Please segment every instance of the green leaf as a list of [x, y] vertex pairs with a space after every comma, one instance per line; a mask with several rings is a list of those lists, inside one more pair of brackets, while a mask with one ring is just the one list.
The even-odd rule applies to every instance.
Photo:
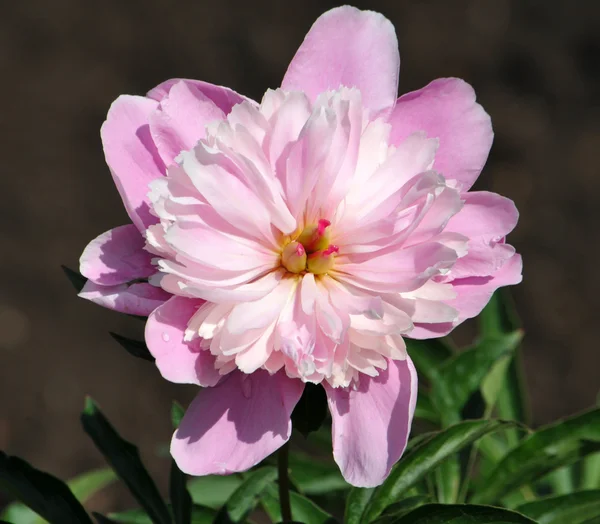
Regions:
[[496, 507], [475, 505], [459, 504], [454, 505], [432, 504], [424, 505], [396, 520], [394, 524], [536, 524], [536, 522], [516, 512]]
[[48, 521], [67, 524], [84, 524], [92, 522], [84, 509], [64, 482], [49, 474], [36, 469], [23, 460], [17, 457], [10, 457], [0, 451], [0, 489], [13, 495], [39, 515]]
[[[189, 524], [191, 519], [192, 499], [186, 487], [187, 479], [186, 475], [180, 470], [174, 459], [171, 462], [170, 483], [169, 487], [170, 491], [170, 496], [175, 524]], [[174, 429], [177, 429], [184, 415], [184, 409], [179, 403], [174, 401], [171, 408], [171, 418]]]
[[318, 430], [323, 423], [328, 413], [327, 397], [323, 386], [319, 384], [306, 383], [301, 397], [293, 411], [291, 417], [293, 428], [297, 430], [306, 437], [310, 433]]
[[[498, 416], [504, 419], [517, 421], [529, 425], [530, 418], [525, 384], [520, 353], [516, 351], [514, 357], [508, 365], [502, 386], [497, 396], [497, 404]], [[481, 336], [485, 339], [492, 339], [521, 329], [521, 324], [508, 289], [504, 288], [495, 292], [490, 301], [479, 316]], [[511, 447], [517, 444], [519, 440], [519, 432], [515, 429], [506, 432], [507, 441]]]
[[[461, 418], [461, 412], [469, 399], [480, 387], [482, 382], [498, 360], [512, 353], [522, 338], [522, 333], [518, 331], [507, 335], [502, 336], [496, 339], [484, 339], [473, 347], [462, 352], [447, 360], [438, 368], [437, 377], [432, 383], [431, 396], [432, 403], [440, 415], [442, 426], [447, 427], [459, 422]], [[453, 503], [457, 501], [460, 485], [460, 466], [457, 457], [451, 457], [440, 466], [435, 473], [439, 501], [445, 503]]]
[[492, 365], [488, 374], [483, 380], [481, 384], [481, 393], [488, 409], [493, 408], [496, 404], [502, 390], [505, 386], [507, 372], [512, 361], [513, 355], [512, 353], [507, 353], [501, 357]]
[[449, 343], [446, 339], [433, 339], [427, 340], [405, 339], [408, 351], [419, 375], [424, 377], [433, 382], [437, 375], [437, 371], [441, 364], [452, 356], [453, 352]]
[[573, 468], [571, 465], [556, 470], [550, 473], [544, 480], [548, 481], [552, 487], [554, 495], [563, 495], [575, 491], [575, 488], [573, 474]]
[[168, 510], [157, 488], [144, 466], [139, 455], [138, 449], [128, 441], [122, 439], [105, 417], [91, 398], [87, 396], [85, 408], [81, 416], [81, 420], [85, 431], [92, 439], [105, 458], [128, 487], [138, 502], [146, 511], [155, 524], [171, 524], [171, 517]]
[[343, 479], [338, 466], [334, 463], [324, 461], [301, 452], [290, 452], [289, 461], [290, 478], [293, 484], [304, 494], [313, 495], [325, 494], [335, 491], [350, 489], [351, 486]]
[[514, 303], [510, 294], [510, 290], [504, 288], [496, 291], [493, 295], [488, 303], [478, 317], [480, 330], [484, 338], [497, 338], [507, 333], [518, 330], [522, 327]]
[[[87, 472], [75, 477], [67, 482], [68, 487], [79, 502], [83, 504], [93, 495], [115, 481], [117, 478], [116, 474], [109, 468], [104, 468]], [[20, 502], [14, 502], [7, 507], [1, 516], [10, 521], [22, 524], [45, 524], [47, 521]]]
[[[294, 522], [300, 522], [304, 524], [322, 524], [332, 522], [333, 520], [331, 515], [320, 508], [312, 501], [296, 492], [290, 491], [290, 501], [292, 518]], [[261, 497], [261, 504], [270, 518], [274, 522], [279, 522], [282, 520], [280, 508], [278, 490], [272, 483], [263, 493]]]
[[242, 483], [241, 477], [234, 475], [227, 476], [214, 476], [196, 477], [189, 480], [187, 488], [191, 495], [194, 504], [214, 509], [218, 509], [223, 506], [236, 490]]
[[583, 462], [583, 466], [581, 484], [581, 489], [600, 489], [600, 453], [592, 455], [585, 458]]
[[277, 479], [277, 468], [268, 466], [261, 468], [252, 472], [235, 491], [228, 500], [225, 507], [228, 516], [231, 522], [241, 522], [258, 504], [259, 498], [265, 489]]
[[68, 485], [75, 496], [81, 503], [85, 503], [91, 496], [98, 492], [117, 480], [117, 475], [111, 468], [101, 468], [84, 473], [72, 479], [68, 482]]
[[431, 400], [429, 393], [425, 391], [419, 391], [417, 398], [417, 403], [414, 415], [417, 418], [429, 421], [439, 426], [440, 420], [440, 415], [436, 410]]
[[128, 338], [113, 332], [109, 332], [112, 338], [116, 341], [129, 353], [133, 356], [147, 361], [154, 362], [155, 360], [148, 349], [146, 344], [144, 342]]
[[6, 507], [0, 517], [13, 523], [26, 524], [45, 524], [48, 522], [41, 517], [23, 503], [17, 501], [10, 504]]
[[171, 419], [173, 428], [176, 429], [178, 428], [185, 413], [185, 411], [181, 404], [176, 401], [173, 401], [171, 409]]
[[[99, 513], [95, 512], [92, 513], [98, 524], [115, 524], [117, 521], [111, 519]], [[152, 521], [147, 521], [150, 522]]]
[[422, 495], [416, 495], [414, 496], [408, 497], [398, 502], [393, 504], [386, 509], [382, 515], [382, 516], [375, 520], [374, 522], [378, 524], [394, 524], [398, 518], [406, 514], [424, 504], [429, 498], [429, 497]]
[[518, 488], [540, 478], [554, 470], [573, 463], [579, 459], [589, 454], [600, 450], [600, 409], [596, 409], [543, 428], [522, 440], [520, 444], [509, 452], [482, 482], [482, 488], [472, 497], [472, 502], [479, 503], [488, 503], [496, 501]]
[[600, 490], [589, 490], [552, 497], [543, 498], [520, 506], [516, 509], [521, 513], [530, 517], [540, 524], [580, 524], [591, 518], [600, 516]]
[[[446, 422], [454, 423], [458, 421], [460, 412], [469, 398], [480, 386], [482, 382], [489, 373], [494, 364], [502, 357], [513, 352], [522, 338], [522, 333], [518, 331], [495, 339], [484, 339], [473, 347], [460, 353], [448, 360], [439, 368], [436, 380], [432, 383], [431, 398], [432, 402], [440, 414], [444, 425], [450, 425]], [[449, 413], [453, 414], [452, 418], [447, 418]]]
[[359, 488], [355, 487], [351, 489], [346, 502], [344, 521], [345, 524], [360, 524], [361, 522], [364, 511], [374, 492], [374, 488]]
[[383, 485], [377, 488], [367, 507], [365, 514], [365, 520], [371, 521], [378, 517], [386, 507], [399, 500], [401, 496], [445, 460], [476, 440], [489, 433], [510, 427], [514, 423], [494, 420], [473, 420], [463, 422], [439, 432], [413, 448], [393, 469]]
[[186, 487], [186, 476], [178, 467], [174, 459], [171, 464], [169, 491], [175, 524], [190, 524], [192, 503], [192, 499]]
[[438, 501], [447, 504], [456, 502], [459, 493], [460, 485], [460, 464], [457, 456], [453, 455], [448, 458], [438, 466], [434, 473], [435, 479], [435, 483], [437, 490], [437, 497]]
[[66, 276], [69, 280], [78, 293], [82, 290], [84, 286], [88, 279], [82, 275], [78, 272], [71, 269], [64, 265], [61, 265], [61, 267]]
[[[143, 509], [135, 509], [123, 512], [110, 514], [110, 517], [114, 522], [126, 524], [152, 524], [152, 520], [148, 516]], [[198, 506], [193, 506], [192, 509], [191, 524], [212, 524], [216, 514], [215, 510]]]

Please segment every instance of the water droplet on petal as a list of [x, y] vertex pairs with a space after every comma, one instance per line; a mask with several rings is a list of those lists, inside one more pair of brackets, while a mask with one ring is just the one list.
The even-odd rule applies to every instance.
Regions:
[[164, 342], [168, 342], [170, 339], [170, 335], [168, 333], [164, 332], [162, 335], [162, 338]]
[[245, 398], [249, 399], [251, 397], [252, 393], [252, 385], [250, 377], [243, 377], [242, 380], [241, 384], [242, 392]]

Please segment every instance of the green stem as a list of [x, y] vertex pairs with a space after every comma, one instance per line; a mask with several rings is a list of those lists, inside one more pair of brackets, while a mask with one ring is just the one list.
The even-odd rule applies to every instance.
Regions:
[[278, 453], [278, 468], [279, 490], [279, 495], [282, 520], [284, 522], [291, 522], [292, 520], [289, 488], [288, 465], [288, 450], [289, 443], [285, 443], [280, 449]]

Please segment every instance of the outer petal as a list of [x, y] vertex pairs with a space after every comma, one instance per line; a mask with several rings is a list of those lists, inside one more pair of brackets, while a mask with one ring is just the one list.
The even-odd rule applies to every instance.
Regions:
[[214, 366], [214, 356], [206, 349], [200, 349], [201, 340], [197, 338], [189, 343], [184, 341], [185, 331], [192, 316], [196, 313], [197, 309], [204, 301], [195, 299], [189, 299], [175, 296], [153, 311], [146, 324], [145, 333], [146, 342], [151, 354], [155, 357], [157, 366], [164, 378], [176, 383], [191, 383], [207, 387], [216, 385], [221, 377]]
[[192, 84], [181, 80], [171, 88], [167, 97], [162, 100], [158, 110], [150, 116], [150, 128], [153, 139], [156, 144], [162, 159], [166, 165], [172, 164], [175, 158], [181, 151], [192, 149], [200, 139], [205, 137], [205, 127], [210, 122], [223, 119], [225, 115], [210, 98], [206, 97], [202, 92]]
[[457, 294], [456, 299], [447, 302], [448, 304], [459, 311], [459, 318], [457, 324], [469, 318], [477, 316], [489, 301], [494, 291], [501, 287], [519, 284], [522, 279], [522, 260], [520, 255], [516, 254], [504, 264], [500, 270], [490, 277], [475, 277], [458, 279], [452, 282], [453, 287]]
[[361, 11], [348, 5], [330, 10], [316, 20], [290, 64], [282, 83], [283, 89], [305, 91], [314, 102], [318, 94], [327, 90], [338, 89], [341, 85], [360, 88], [364, 105], [375, 113], [393, 106], [397, 93], [400, 60], [396, 35], [393, 25], [383, 15], [370, 11]]
[[104, 307], [120, 312], [134, 315], [147, 316], [155, 309], [169, 299], [171, 295], [162, 289], [147, 283], [123, 284], [111, 286], [102, 286], [88, 280], [81, 291], [78, 296], [91, 301]]
[[411, 360], [408, 356], [405, 361], [388, 361], [388, 369], [381, 371], [378, 377], [372, 378], [362, 375], [358, 390], [326, 387], [329, 405], [333, 420], [333, 448], [335, 461], [339, 466], [345, 479], [352, 485], [360, 487], [372, 487], [381, 484], [389, 473], [392, 466], [398, 461], [406, 446], [417, 399], [417, 375]]
[[514, 255], [514, 248], [503, 243], [504, 237], [513, 230], [517, 223], [519, 214], [513, 202], [509, 199], [491, 192], [469, 192], [461, 196], [465, 202], [464, 207], [449, 220], [445, 232], [455, 232], [469, 238], [468, 253], [457, 261], [449, 275], [454, 280], [470, 277], [494, 275], [503, 264]]
[[130, 224], [112, 229], [100, 235], [89, 243], [80, 257], [80, 272], [91, 281], [104, 286], [111, 286], [125, 283], [141, 278], [146, 278], [155, 273], [158, 269], [151, 263], [152, 255], [144, 250], [145, 240], [134, 225]]
[[439, 138], [440, 144], [435, 158], [434, 169], [450, 179], [459, 180], [464, 191], [470, 188], [479, 175], [487, 159], [493, 139], [493, 134], [490, 117], [476, 101], [473, 88], [462, 80], [454, 78], [445, 78], [436, 80], [420, 90], [408, 93], [399, 98], [389, 121], [392, 125], [391, 143], [398, 144], [415, 131], [422, 130], [426, 131], [428, 136]]
[[164, 97], [168, 95], [172, 87], [176, 84], [182, 81], [189, 85], [194, 87], [200, 91], [204, 96], [208, 98], [219, 108], [226, 114], [230, 112], [233, 106], [245, 100], [251, 100], [226, 87], [215, 85], [204, 81], [184, 79], [170, 79], [160, 84], [148, 92], [147, 96], [152, 99], [160, 102]]
[[456, 326], [465, 320], [477, 316], [489, 301], [495, 290], [501, 287], [519, 284], [522, 279], [522, 260], [520, 255], [514, 254], [493, 276], [462, 278], [451, 282], [453, 288], [457, 295], [456, 299], [445, 301], [448, 305], [457, 310], [459, 314], [458, 319], [452, 323], [429, 324], [417, 323], [409, 335], [410, 338], [421, 339], [437, 338], [445, 335], [452, 331]]
[[446, 226], [445, 231], [457, 232], [471, 238], [475, 237], [494, 238], [498, 239], [503, 237], [513, 230], [517, 223], [519, 215], [514, 203], [510, 199], [491, 192], [480, 191], [464, 193], [460, 196], [466, 202], [460, 212], [453, 216]]
[[149, 183], [164, 174], [165, 167], [150, 135], [149, 122], [150, 115], [159, 105], [153, 100], [137, 96], [122, 95], [113, 102], [101, 130], [101, 134], [106, 160], [127, 211], [134, 224], [143, 232], [148, 226], [158, 221], [151, 213], [147, 196]]
[[181, 470], [192, 475], [227, 474], [246, 470], [257, 464], [284, 444], [289, 438], [291, 431], [290, 416], [303, 391], [303, 382], [289, 378], [281, 372], [271, 376], [265, 371], [260, 370], [248, 375], [238, 372], [231, 373], [225, 380], [215, 387], [202, 390], [189, 407], [171, 442], [171, 453]]

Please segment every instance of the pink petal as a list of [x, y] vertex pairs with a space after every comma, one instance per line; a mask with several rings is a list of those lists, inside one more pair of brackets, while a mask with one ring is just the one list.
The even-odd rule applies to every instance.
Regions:
[[453, 266], [457, 257], [456, 252], [440, 243], [431, 242], [405, 248], [401, 246], [392, 246], [375, 253], [348, 255], [343, 262], [338, 265], [332, 273], [337, 279], [371, 291], [380, 292], [406, 292], [416, 290], [432, 277]]
[[481, 191], [464, 193], [460, 196], [465, 202], [463, 208], [451, 218], [444, 230], [448, 232], [457, 232], [469, 238], [479, 237], [500, 239], [512, 231], [518, 222], [519, 214], [512, 200], [490, 192]]
[[229, 302], [250, 302], [258, 300], [268, 294], [279, 285], [279, 283], [286, 273], [286, 271], [282, 269], [269, 273], [247, 283], [228, 288], [220, 285], [216, 282], [211, 287], [205, 286], [200, 288], [192, 284], [183, 288], [192, 295], [210, 301], [218, 303]]
[[143, 232], [148, 226], [157, 222], [157, 218], [151, 214], [147, 194], [149, 190], [148, 184], [165, 173], [165, 166], [150, 135], [149, 122], [151, 113], [156, 110], [158, 103], [153, 100], [137, 96], [122, 95], [113, 102], [101, 130], [101, 134], [106, 160], [126, 209], [133, 223]]
[[320, 16], [309, 31], [289, 66], [282, 83], [283, 89], [305, 91], [313, 101], [319, 94], [327, 90], [337, 89], [341, 86], [356, 87], [361, 91], [364, 105], [375, 113], [393, 106], [397, 93], [400, 59], [398, 51], [398, 43], [393, 25], [381, 14], [369, 11], [361, 11], [348, 5], [331, 10]]
[[522, 279], [522, 260], [520, 255], [516, 254], [503, 265], [501, 269], [492, 276], [484, 277], [477, 277], [465, 278], [452, 281], [453, 287], [457, 294], [456, 298], [447, 302], [447, 304], [459, 311], [459, 316], [458, 323], [478, 315], [488, 302], [495, 290], [501, 287], [518, 284]]
[[144, 250], [145, 240], [133, 223], [112, 229], [102, 234], [90, 242], [80, 257], [80, 271], [83, 276], [96, 283], [105, 286], [111, 286], [125, 283], [141, 278], [146, 278], [156, 273], [157, 269], [151, 262], [152, 255]]
[[405, 335], [409, 338], [420, 339], [438, 338], [448, 334], [457, 326], [452, 322], [444, 322], [446, 323], [434, 324], [420, 324], [416, 323], [413, 330], [409, 334]]
[[494, 275], [515, 253], [515, 248], [504, 243], [488, 242], [476, 238], [469, 240], [469, 249], [467, 255], [459, 259], [448, 274], [448, 278], [455, 280], [472, 277], [485, 277]]
[[153, 311], [146, 322], [145, 337], [148, 348], [156, 360], [156, 364], [162, 376], [171, 382], [196, 384], [207, 387], [216, 385], [222, 377], [214, 366], [214, 356], [206, 349], [200, 349], [201, 339], [197, 338], [190, 342], [184, 342], [184, 336], [188, 323], [199, 307], [203, 304], [202, 300], [184, 298], [175, 296]]
[[189, 407], [171, 443], [171, 453], [181, 470], [191, 475], [228, 474], [247, 470], [257, 464], [284, 444], [289, 438], [291, 431], [290, 416], [303, 391], [303, 383], [299, 380], [290, 379], [280, 372], [271, 376], [266, 371], [260, 370], [250, 375], [235, 371], [215, 387], [202, 390]]
[[426, 131], [428, 136], [440, 138], [440, 145], [435, 160], [434, 168], [448, 179], [454, 179], [460, 182], [463, 190], [467, 190], [474, 183], [486, 162], [493, 139], [493, 133], [489, 116], [475, 100], [474, 88], [462, 80], [454, 78], [444, 78], [435, 80], [420, 90], [408, 93], [399, 98], [389, 121], [392, 125], [391, 143], [398, 144], [414, 132], [420, 130]]
[[217, 120], [222, 120], [225, 116], [212, 100], [203, 94], [202, 91], [189, 82], [180, 81], [171, 88], [167, 96], [161, 100], [159, 108], [150, 116], [150, 128], [153, 139], [165, 164], [170, 165], [181, 151], [192, 149], [200, 139], [205, 138], [205, 128], [208, 123]]
[[290, 294], [295, 284], [295, 279], [284, 279], [268, 294], [258, 300], [251, 302], [245, 302], [235, 305], [230, 314], [225, 325], [225, 329], [232, 334], [240, 334], [253, 329], [262, 329], [268, 326], [278, 318], [283, 308], [290, 298]]
[[268, 242], [275, 242], [272, 238], [271, 217], [260, 195], [255, 193], [230, 171], [231, 167], [229, 159], [224, 155], [205, 144], [201, 143], [192, 151], [182, 153], [181, 158], [183, 167], [197, 190], [223, 219], [228, 223], [251, 237], [262, 237]]
[[503, 243], [504, 237], [516, 226], [519, 214], [513, 202], [506, 198], [496, 194], [487, 192], [469, 192], [462, 195], [466, 205], [450, 219], [445, 231], [458, 233], [469, 238], [467, 255], [459, 259], [448, 276], [455, 280], [460, 278], [484, 276], [490, 276], [500, 269], [505, 262], [514, 255], [514, 248]]
[[135, 283], [131, 285], [125, 284], [110, 286], [98, 285], [89, 279], [81, 291], [78, 296], [110, 309], [120, 312], [134, 315], [147, 316], [155, 309], [171, 297], [171, 295], [162, 289], [147, 283]]
[[344, 477], [350, 484], [360, 487], [373, 487], [382, 483], [389, 473], [391, 468], [399, 459], [406, 446], [417, 399], [417, 375], [411, 360], [407, 357], [404, 361], [388, 361], [388, 369], [379, 372], [379, 377], [372, 378], [362, 375], [357, 391], [351, 388], [333, 388], [326, 386], [329, 406], [333, 419], [333, 442], [334, 458], [341, 470]]
[[180, 82], [184, 82], [189, 85], [197, 89], [206, 97], [211, 100], [222, 111], [227, 114], [232, 110], [233, 106], [249, 99], [226, 87], [219, 86], [202, 81], [185, 79], [170, 79], [158, 85], [147, 93], [148, 97], [159, 102], [168, 95], [173, 86]]
[[440, 176], [435, 173], [424, 173], [430, 169], [435, 157], [438, 144], [437, 139], [429, 139], [422, 133], [414, 133], [403, 142], [368, 179], [365, 184], [355, 186], [349, 193], [346, 199], [346, 213], [349, 217], [341, 223], [342, 233], [389, 217], [405, 195], [407, 189], [411, 183], [413, 188], [422, 186], [424, 181], [426, 186], [441, 184]]
[[257, 242], [236, 236], [224, 234], [217, 230], [200, 224], [182, 222], [174, 224], [165, 235], [166, 242], [179, 253], [193, 261], [208, 267], [230, 271], [248, 271], [258, 267], [265, 267], [265, 269], [275, 269], [279, 264], [279, 254], [266, 249]]

